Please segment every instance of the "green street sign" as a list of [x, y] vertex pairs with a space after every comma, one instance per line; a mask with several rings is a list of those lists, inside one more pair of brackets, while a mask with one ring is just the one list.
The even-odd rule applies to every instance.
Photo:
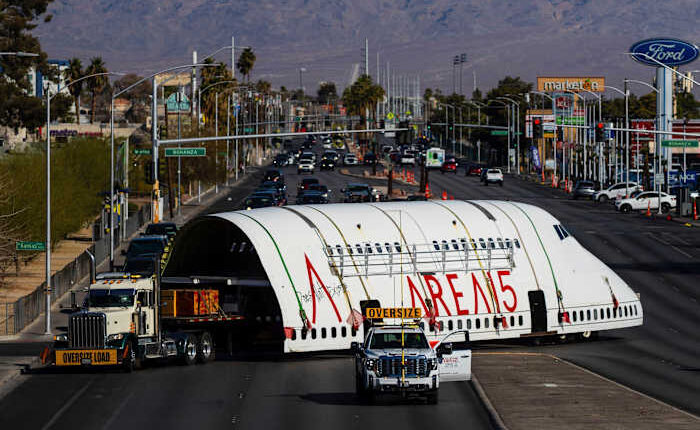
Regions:
[[21, 241], [16, 241], [16, 251], [46, 251], [45, 243], [43, 242]]
[[675, 147], [698, 148], [699, 145], [697, 140], [684, 140], [673, 139], [669, 140], [662, 140], [662, 147]]
[[524, 134], [521, 132], [515, 132], [514, 135], [517, 136]]
[[197, 148], [165, 148], [165, 157], [199, 157], [206, 156], [206, 147], [199, 147]]
[[255, 129], [250, 127], [246, 127], [245, 129], [244, 127], [244, 132], [247, 133], [251, 133], [255, 131]]
[[508, 135], [508, 131], [506, 130], [491, 130], [490, 134], [493, 136], [506, 136]]
[[135, 148], [133, 152], [135, 156], [136, 155], [151, 155], [152, 151], [152, 149], [150, 148]]

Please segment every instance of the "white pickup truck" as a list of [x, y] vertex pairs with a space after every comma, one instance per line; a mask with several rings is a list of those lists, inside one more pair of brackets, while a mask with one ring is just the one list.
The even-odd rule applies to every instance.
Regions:
[[491, 183], [497, 183], [501, 186], [503, 186], [504, 179], [502, 171], [499, 169], [488, 169], [485, 175], [484, 183], [487, 187]]

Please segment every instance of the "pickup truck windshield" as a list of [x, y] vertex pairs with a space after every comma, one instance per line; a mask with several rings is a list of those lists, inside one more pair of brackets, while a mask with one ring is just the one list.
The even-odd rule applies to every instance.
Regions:
[[[375, 333], [371, 338], [369, 349], [398, 349], [402, 347], [401, 342], [401, 332], [392, 332], [388, 333]], [[425, 337], [422, 333], [408, 332], [404, 334], [404, 343], [403, 347], [409, 349], [427, 349], [428, 345]]]
[[111, 290], [103, 289], [91, 289], [89, 299], [89, 307], [128, 307], [133, 306], [134, 303], [135, 289], [115, 289]]

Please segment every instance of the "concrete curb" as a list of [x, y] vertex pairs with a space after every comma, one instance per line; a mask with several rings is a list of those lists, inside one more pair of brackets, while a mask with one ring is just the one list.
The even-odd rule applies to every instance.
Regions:
[[485, 408], [489, 416], [489, 420], [494, 427], [499, 430], [509, 430], [505, 424], [502, 418], [496, 409], [493, 405], [485, 391], [475, 375], [472, 374], [471, 382], [477, 395]]

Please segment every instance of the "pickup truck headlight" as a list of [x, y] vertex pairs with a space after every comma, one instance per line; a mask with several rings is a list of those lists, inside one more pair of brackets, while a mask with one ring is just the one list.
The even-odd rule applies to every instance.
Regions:
[[365, 363], [366, 369], [374, 371], [376, 368], [376, 359], [366, 359]]
[[436, 370], [438, 367], [438, 363], [437, 359], [433, 358], [427, 360], [427, 368], [430, 370]]

